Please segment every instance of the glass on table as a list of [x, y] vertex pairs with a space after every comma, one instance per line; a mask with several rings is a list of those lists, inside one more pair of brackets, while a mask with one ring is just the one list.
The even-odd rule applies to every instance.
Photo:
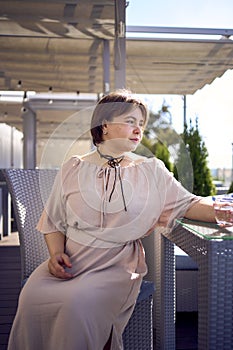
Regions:
[[220, 196], [212, 197], [213, 201], [213, 205], [215, 213], [215, 218], [217, 223], [221, 226], [233, 226], [233, 196], [231, 195], [227, 195], [223, 196]]

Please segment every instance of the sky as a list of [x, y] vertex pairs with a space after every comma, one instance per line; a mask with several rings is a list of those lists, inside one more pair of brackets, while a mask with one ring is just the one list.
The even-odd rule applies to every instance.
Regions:
[[[186, 100], [186, 112], [187, 120], [192, 119], [194, 125], [196, 117], [198, 119], [199, 131], [206, 145], [209, 155], [208, 160], [208, 164], [211, 169], [218, 168], [232, 168], [233, 162], [233, 70], [228, 70], [221, 78], [217, 78], [209, 85], [207, 85], [192, 95], [187, 95]], [[194, 0], [166, 0], [162, 1], [152, 0], [130, 0], [126, 12], [126, 25], [150, 26], [180, 27], [233, 29], [233, 0]], [[183, 131], [183, 96], [177, 95], [154, 95], [152, 96], [145, 96], [149, 106], [156, 112], [160, 109], [164, 99], [170, 107], [169, 109], [172, 115], [173, 125], [174, 129], [179, 133]]]

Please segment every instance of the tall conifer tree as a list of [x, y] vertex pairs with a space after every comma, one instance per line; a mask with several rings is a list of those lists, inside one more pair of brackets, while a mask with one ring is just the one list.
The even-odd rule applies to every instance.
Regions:
[[[196, 118], [196, 123], [195, 128], [190, 120], [189, 129], [186, 124], [182, 137], [183, 135], [184, 146], [189, 153], [190, 159], [191, 159], [192, 169], [187, 169], [187, 164], [184, 163], [183, 151], [182, 146], [178, 153], [178, 157], [175, 168], [176, 168], [174, 172], [176, 177], [178, 178], [178, 168], [186, 180], [181, 182], [184, 186], [190, 190], [190, 185], [188, 177], [190, 176], [190, 170], [193, 172], [193, 188], [192, 192], [197, 195], [203, 196], [207, 196], [215, 194], [215, 187], [213, 183], [211, 174], [207, 164], [208, 152], [204, 142], [199, 132], [198, 125], [198, 121]], [[185, 173], [187, 175], [185, 178]]]

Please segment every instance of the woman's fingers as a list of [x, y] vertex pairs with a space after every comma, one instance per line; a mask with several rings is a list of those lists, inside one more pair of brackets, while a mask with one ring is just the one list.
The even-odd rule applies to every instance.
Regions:
[[51, 274], [52, 274], [56, 277], [64, 279], [68, 279], [73, 277], [73, 275], [65, 270], [65, 266], [66, 267], [70, 268], [72, 266], [69, 258], [67, 255], [62, 253], [63, 254], [56, 255], [50, 258], [48, 265], [49, 270]]

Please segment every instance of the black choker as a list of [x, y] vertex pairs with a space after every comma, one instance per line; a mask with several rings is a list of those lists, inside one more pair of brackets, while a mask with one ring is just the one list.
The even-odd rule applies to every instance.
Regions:
[[107, 162], [110, 167], [115, 168], [119, 166], [120, 166], [120, 162], [124, 159], [124, 155], [117, 157], [113, 157], [109, 155], [102, 154], [97, 147], [97, 151], [101, 158], [104, 158], [108, 160], [108, 162]]
[[[97, 147], [97, 151], [101, 158], [104, 158], [108, 160], [108, 162], [107, 162], [109, 166], [115, 169], [115, 174], [113, 186], [109, 197], [109, 203], [115, 190], [116, 183], [117, 177], [117, 172], [118, 174], [118, 178], [119, 178], [122, 196], [124, 206], [124, 210], [127, 211], [125, 198], [124, 195], [123, 186], [121, 176], [121, 172], [116, 169], [120, 167], [120, 162], [124, 159], [124, 155], [122, 156], [117, 157], [113, 157], [109, 155], [102, 154]], [[108, 185], [108, 181], [107, 180], [106, 189], [107, 190]]]

